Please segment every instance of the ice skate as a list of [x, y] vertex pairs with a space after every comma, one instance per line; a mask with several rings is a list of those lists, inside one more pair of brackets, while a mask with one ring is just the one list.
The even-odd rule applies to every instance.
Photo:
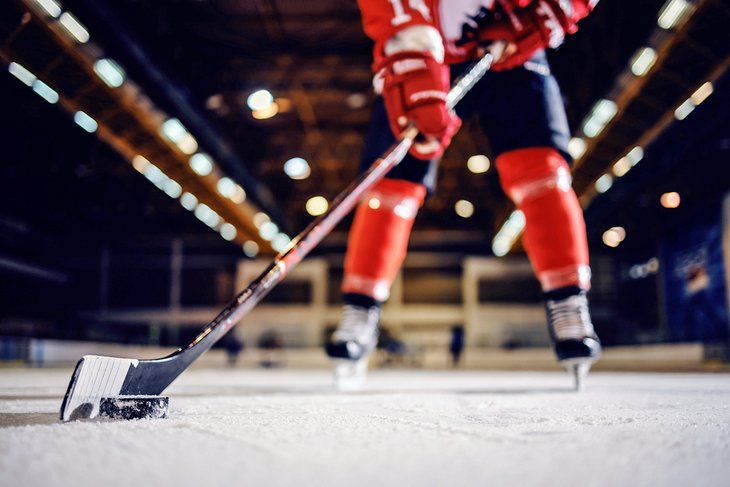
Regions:
[[601, 354], [601, 345], [592, 324], [588, 308], [588, 303], [585, 291], [581, 290], [576, 294], [572, 294], [555, 299], [548, 298], [546, 302], [549, 329], [557, 358], [560, 364], [566, 367], [569, 374], [573, 377], [575, 390], [580, 390], [583, 386], [585, 378], [593, 363], [599, 359]]
[[332, 360], [334, 367], [334, 378], [336, 388], [342, 390], [353, 390], [358, 389], [363, 385], [367, 372], [369, 358], [375, 350], [378, 339], [378, 326], [380, 314], [380, 310], [377, 306], [369, 308], [351, 305], [344, 305], [341, 320], [330, 342], [325, 345], [326, 352]]

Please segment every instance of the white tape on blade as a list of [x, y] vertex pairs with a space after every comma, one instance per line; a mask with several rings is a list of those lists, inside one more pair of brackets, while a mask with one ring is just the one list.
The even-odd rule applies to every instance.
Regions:
[[139, 360], [96, 356], [85, 356], [75, 383], [64, 412], [64, 420], [69, 420], [72, 412], [79, 406], [86, 403], [92, 404], [93, 408], [90, 418], [97, 417], [99, 410], [100, 398], [105, 397], [114, 397], [119, 395], [130, 366], [137, 366]]

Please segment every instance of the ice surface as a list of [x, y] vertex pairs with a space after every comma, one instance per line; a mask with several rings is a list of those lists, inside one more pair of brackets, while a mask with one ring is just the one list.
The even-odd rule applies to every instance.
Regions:
[[722, 374], [591, 373], [583, 393], [572, 392], [572, 380], [564, 372], [372, 371], [363, 392], [335, 392], [328, 371], [250, 370], [241, 369], [189, 370], [164, 393], [170, 396], [170, 418], [163, 420], [60, 423], [56, 417], [72, 369], [0, 369], [0, 486], [232, 486], [519, 486], [728, 486], [730, 477], [730, 375]]

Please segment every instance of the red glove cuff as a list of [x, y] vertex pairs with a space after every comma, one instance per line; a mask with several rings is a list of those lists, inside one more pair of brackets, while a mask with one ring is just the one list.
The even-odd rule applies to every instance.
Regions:
[[460, 119], [446, 107], [446, 98], [449, 88], [450, 77], [448, 67], [436, 61], [429, 52], [403, 51], [385, 58], [379, 66], [378, 76], [382, 77], [383, 83], [382, 95], [384, 99], [391, 129], [397, 138], [409, 123], [413, 123], [422, 135], [431, 140], [429, 144], [415, 144], [410, 153], [421, 159], [430, 159], [441, 155], [460, 125]]

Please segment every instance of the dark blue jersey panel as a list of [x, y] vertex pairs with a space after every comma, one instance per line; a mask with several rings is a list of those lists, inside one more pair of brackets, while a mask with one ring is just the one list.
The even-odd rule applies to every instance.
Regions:
[[[551, 147], [557, 149], [569, 161], [568, 146], [570, 135], [561, 94], [556, 81], [550, 72], [545, 53], [541, 51], [522, 67], [502, 72], [488, 72], [458, 105], [456, 111], [465, 120], [477, 115], [480, 124], [490, 141], [494, 157], [512, 150], [535, 147]], [[376, 101], [361, 161], [361, 170], [365, 170], [394, 143], [395, 139], [390, 130], [384, 105], [380, 96]], [[421, 161], [409, 155], [386, 176], [425, 184], [431, 193], [435, 189], [437, 161]], [[452, 78], [456, 77], [467, 68], [468, 64], [452, 66]]]

